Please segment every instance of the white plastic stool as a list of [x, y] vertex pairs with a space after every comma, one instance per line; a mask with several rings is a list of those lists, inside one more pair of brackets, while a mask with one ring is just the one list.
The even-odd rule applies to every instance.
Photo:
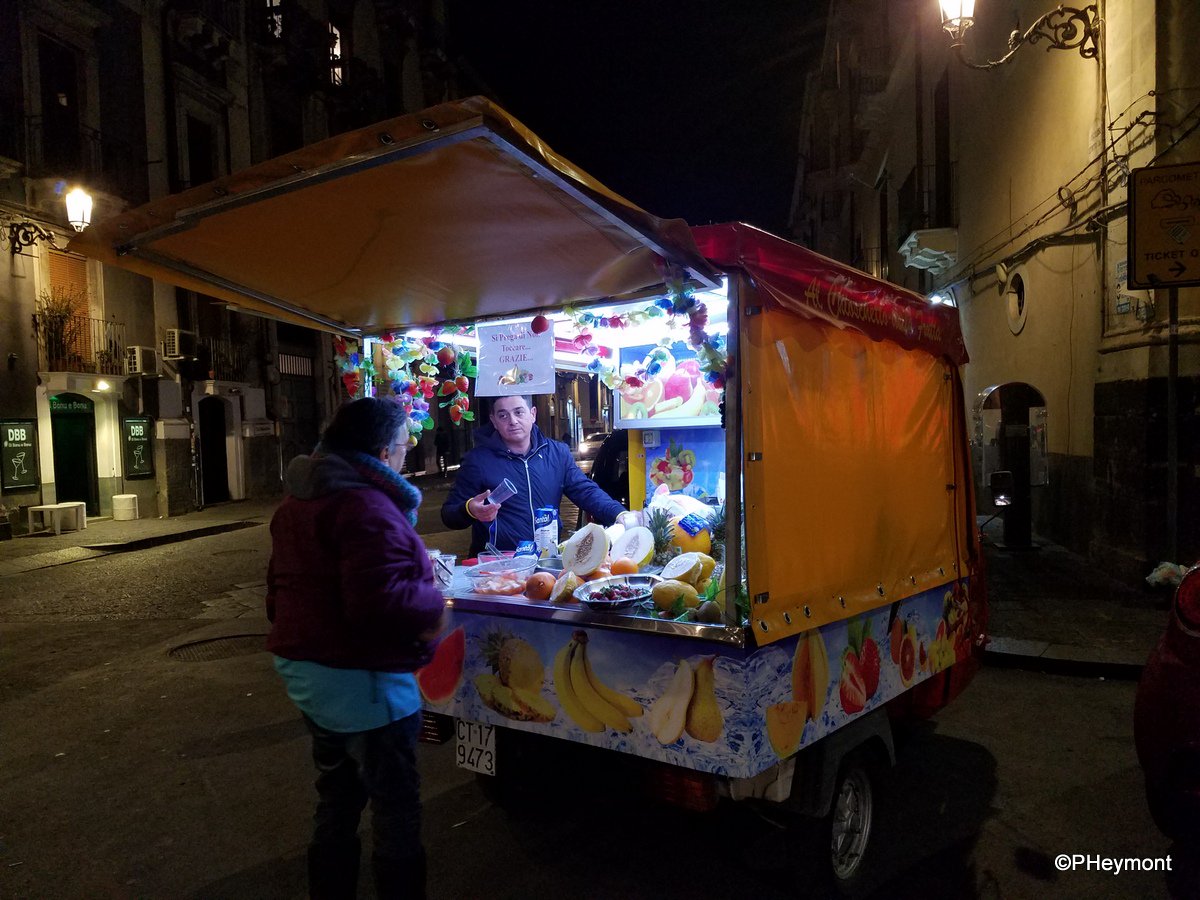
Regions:
[[112, 516], [114, 520], [135, 520], [139, 518], [138, 509], [138, 495], [134, 494], [122, 494], [112, 496], [113, 506], [113, 511]]

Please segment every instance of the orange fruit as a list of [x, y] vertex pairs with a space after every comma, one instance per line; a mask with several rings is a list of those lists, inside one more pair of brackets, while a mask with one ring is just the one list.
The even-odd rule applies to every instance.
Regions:
[[584, 577], [584, 581], [592, 581], [608, 577], [612, 574], [611, 570], [606, 566], [602, 566]]
[[639, 571], [636, 562], [628, 557], [622, 557], [613, 561], [611, 565], [611, 571], [613, 575], [619, 575], [635, 574]]
[[540, 601], [549, 599], [555, 584], [555, 579], [552, 574], [545, 572], [541, 572], [531, 575], [526, 581], [524, 593], [528, 599]]

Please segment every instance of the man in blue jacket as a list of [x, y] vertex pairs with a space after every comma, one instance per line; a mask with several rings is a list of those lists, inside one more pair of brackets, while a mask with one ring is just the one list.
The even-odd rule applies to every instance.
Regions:
[[[462, 460], [454, 487], [442, 508], [442, 520], [451, 529], [472, 528], [471, 556], [476, 556], [490, 539], [500, 550], [514, 550], [521, 541], [534, 541], [534, 515], [537, 508], [549, 506], [558, 510], [563, 494], [603, 525], [613, 524], [626, 510], [581, 472], [565, 444], [546, 438], [535, 424], [536, 410], [526, 396], [499, 397], [493, 404], [489, 425], [476, 432], [475, 446]], [[500, 504], [487, 503], [490, 492], [506, 478], [517, 488], [517, 494]]]

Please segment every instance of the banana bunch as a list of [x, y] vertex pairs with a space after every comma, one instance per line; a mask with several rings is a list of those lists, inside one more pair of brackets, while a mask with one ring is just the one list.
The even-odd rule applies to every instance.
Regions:
[[829, 662], [823, 638], [816, 628], [799, 637], [793, 661], [792, 678], [793, 700], [807, 702], [806, 719], [817, 720], [823, 711], [829, 684]]
[[636, 701], [608, 687], [594, 673], [587, 657], [588, 634], [582, 630], [574, 632], [571, 640], [556, 655], [553, 668], [553, 677], [560, 706], [570, 719], [587, 732], [600, 732], [608, 728], [623, 733], [631, 730], [630, 718], [640, 717], [644, 710]]

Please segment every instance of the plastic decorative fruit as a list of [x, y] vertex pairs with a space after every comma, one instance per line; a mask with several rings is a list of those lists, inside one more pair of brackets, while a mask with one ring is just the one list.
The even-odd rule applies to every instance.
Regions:
[[469, 378], [465, 376], [458, 376], [455, 380], [456, 387], [459, 391], [464, 392], [468, 391], [470, 384]]
[[798, 750], [806, 722], [809, 717], [808, 703], [803, 700], [795, 700], [770, 706], [766, 710], [766, 724], [770, 745], [780, 759], [788, 758]]
[[677, 517], [672, 521], [671, 543], [680, 548], [684, 552], [696, 552], [710, 554], [712, 547], [711, 537], [706, 521], [694, 513], [689, 516]]
[[440, 394], [443, 396], [448, 396], [457, 392], [458, 388], [454, 380], [447, 380], [442, 383], [440, 390]]
[[447, 346], [443, 346], [437, 353], [437, 360], [444, 366], [448, 366], [454, 364], [456, 357], [456, 352], [453, 347]]
[[533, 318], [530, 324], [530, 330], [535, 334], [543, 334], [550, 328], [550, 321], [546, 316], [539, 314]]
[[603, 527], [591, 522], [578, 531], [567, 541], [562, 554], [564, 569], [582, 576], [592, 573], [602, 565], [609, 551], [609, 539]]
[[699, 605], [699, 598], [696, 589], [691, 585], [680, 581], [668, 579], [657, 583], [652, 590], [652, 597], [656, 608], [662, 611], [669, 611], [675, 608], [677, 602], [682, 600], [682, 604], [685, 609], [694, 608]]
[[583, 584], [583, 579], [573, 572], [566, 570], [555, 582], [549, 598], [552, 603], [572, 602], [576, 599], [572, 593]]
[[653, 558], [655, 547], [654, 537], [650, 529], [643, 526], [636, 526], [625, 530], [623, 534], [612, 543], [611, 552], [614, 558], [627, 558], [633, 561], [637, 570], [649, 564]]
[[541, 601], [549, 599], [555, 585], [555, 579], [553, 575], [547, 572], [539, 572], [533, 574], [527, 579], [524, 592], [526, 597], [531, 600]]
[[661, 575], [664, 579], [673, 579], [685, 582], [693, 585], [699, 580], [704, 567], [700, 554], [692, 552], [680, 554], [667, 562], [663, 567]]
[[427, 702], [436, 704], [444, 702], [453, 696], [462, 677], [465, 654], [465, 635], [463, 627], [459, 626], [444, 637], [439, 643], [430, 662], [416, 672], [416, 679], [422, 696]]

